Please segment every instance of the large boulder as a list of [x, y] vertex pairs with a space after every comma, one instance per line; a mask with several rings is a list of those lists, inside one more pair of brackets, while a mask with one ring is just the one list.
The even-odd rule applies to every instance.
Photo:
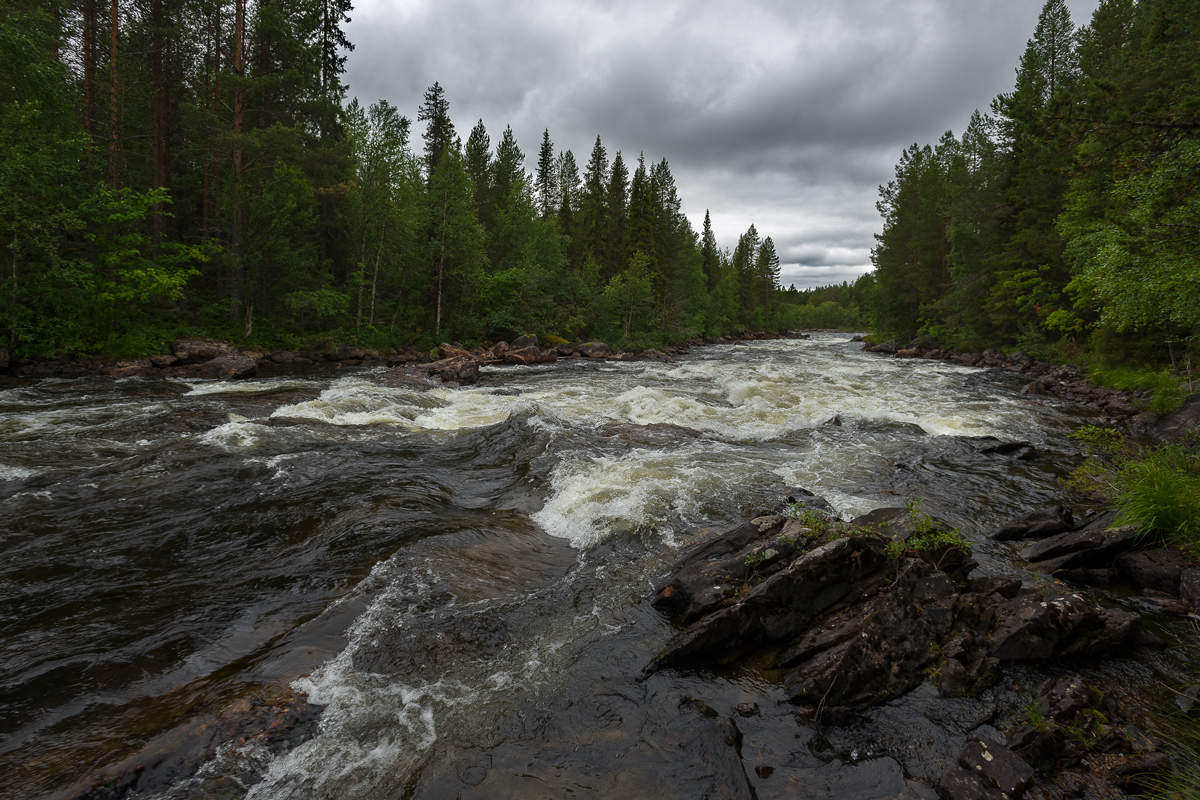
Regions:
[[575, 349], [583, 356], [589, 358], [603, 358], [609, 356], [612, 352], [610, 347], [603, 342], [597, 341], [589, 341], [578, 345]]
[[234, 353], [220, 356], [194, 366], [191, 373], [197, 377], [213, 379], [227, 380], [251, 377], [257, 373], [257, 361], [235, 351]]
[[543, 363], [551, 363], [557, 360], [557, 354], [552, 350], [543, 350], [533, 345], [510, 349], [503, 355], [503, 362], [508, 364], [529, 365]]
[[219, 357], [236, 355], [237, 350], [232, 344], [215, 340], [192, 337], [175, 340], [171, 345], [171, 352], [177, 359], [177, 363], [182, 365], [205, 362]]
[[438, 378], [444, 383], [454, 383], [462, 385], [474, 384], [478, 381], [479, 371], [479, 361], [469, 355], [465, 357], [451, 357], [418, 366], [414, 369], [419, 373], [429, 376]]
[[1049, 599], [1022, 592], [1019, 580], [967, 577], [975, 563], [941, 522], [908, 508], [880, 509], [848, 523], [821, 517], [815, 509], [789, 516], [766, 516], [724, 529], [684, 553], [656, 592], [652, 604], [681, 628], [645, 669], [731, 666], [750, 659], [776, 673], [793, 703], [825, 712], [864, 709], [901, 694], [930, 679], [945, 694], [975, 693], [997, 678], [1004, 664], [1058, 661], [1106, 654], [1132, 640], [1138, 619], [1127, 611], [1103, 608], [1074, 594]]
[[467, 350], [460, 346], [448, 343], [443, 343], [438, 345], [437, 351], [439, 360], [456, 359], [474, 359], [474, 356]]

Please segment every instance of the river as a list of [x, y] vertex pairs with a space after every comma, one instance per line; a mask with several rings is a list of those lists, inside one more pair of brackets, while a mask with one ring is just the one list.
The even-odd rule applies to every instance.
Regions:
[[[679, 698], [695, 696], [716, 709], [752, 702], [763, 708], [742, 748], [771, 749], [794, 720], [776, 712], [780, 691], [752, 671], [720, 676], [664, 672], [643, 680], [639, 672], [672, 631], [647, 602], [655, 582], [697, 529], [780, 508], [797, 486], [826, 497], [844, 518], [915, 499], [977, 540], [984, 528], [1056, 495], [1056, 480], [1076, 452], [1067, 434], [1080, 423], [1080, 412], [1023, 396], [1010, 373], [865, 354], [845, 335], [817, 334], [810, 338], [703, 347], [673, 363], [575, 360], [537, 367], [485, 368], [478, 387], [421, 391], [391, 379], [382, 368], [234, 382], [87, 379], [47, 380], [0, 391], [0, 543], [0, 796], [71, 797], [103, 770], [143, 750], [169, 752], [177, 736], [239, 698], [295, 688], [324, 709], [314, 729], [285, 748], [230, 742], [194, 773], [129, 796], [274, 798], [703, 796], [714, 780], [707, 755], [680, 724]], [[801, 749], [781, 755], [815, 776], [811, 796], [845, 796], [853, 771]], [[975, 551], [984, 571], [1012, 570], [1002, 546], [980, 541]], [[1030, 441], [1021, 457], [988, 451], [997, 442]]]

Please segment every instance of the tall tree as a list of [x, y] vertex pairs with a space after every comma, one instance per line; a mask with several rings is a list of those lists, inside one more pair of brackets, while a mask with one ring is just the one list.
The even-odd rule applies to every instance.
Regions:
[[559, 196], [555, 157], [553, 146], [548, 129], [544, 129], [542, 142], [539, 151], [535, 184], [539, 213], [543, 219], [548, 219], [556, 210]]
[[423, 102], [418, 112], [418, 120], [427, 123], [423, 134], [424, 146], [424, 162], [428, 181], [432, 181], [432, 176], [445, 153], [451, 149], [456, 137], [454, 127], [449, 115], [449, 103], [440, 84], [436, 82], [425, 91]]

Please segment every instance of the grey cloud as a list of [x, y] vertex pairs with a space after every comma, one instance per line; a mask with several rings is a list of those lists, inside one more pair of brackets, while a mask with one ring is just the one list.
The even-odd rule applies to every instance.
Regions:
[[[899, 152], [914, 141], [931, 142], [947, 129], [962, 130], [973, 108], [986, 108], [994, 94], [1011, 88], [1016, 61], [1033, 29], [1042, 0], [842, 0], [838, 3], [792, 0], [667, 2], [651, 5], [622, 0], [565, 3], [542, 0], [359, 0], [348, 35], [358, 45], [348, 61], [351, 92], [365, 102], [384, 96], [413, 118], [425, 88], [438, 79], [446, 88], [455, 122], [463, 137], [477, 118], [483, 118], [494, 138], [511, 122], [531, 169], [543, 128], [549, 128], [558, 148], [574, 150], [582, 166], [598, 133], [612, 155], [619, 149], [631, 163], [643, 149], [651, 160], [669, 159], [688, 215], [697, 229], [708, 207], [721, 243], [730, 247], [751, 222], [777, 242], [786, 274], [799, 281], [852, 279], [866, 269], [879, 222], [874, 206], [877, 185], [889, 181]], [[1069, 0], [1077, 23], [1090, 13], [1096, 0]]]

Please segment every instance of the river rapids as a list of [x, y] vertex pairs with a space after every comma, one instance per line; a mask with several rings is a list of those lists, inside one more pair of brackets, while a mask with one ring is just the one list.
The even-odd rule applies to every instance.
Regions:
[[[281, 747], [252, 738], [224, 742], [199, 764], [125, 796], [172, 798], [701, 797], [714, 785], [710, 755], [680, 730], [679, 699], [698, 696], [715, 709], [755, 702], [763, 712], [745, 727], [744, 754], [767, 753], [813, 775], [808, 797], [853, 797], [854, 765], [820, 755], [780, 704], [781, 691], [750, 669], [734, 674], [639, 673], [672, 631], [647, 602], [653, 586], [697, 529], [781, 508], [798, 486], [825, 497], [844, 518], [921, 497], [923, 510], [961, 526], [968, 536], [1057, 495], [1056, 480], [1076, 452], [1069, 437], [1083, 412], [1023, 396], [1009, 373], [867, 354], [843, 334], [814, 337], [699, 348], [674, 363], [574, 360], [538, 367], [485, 367], [478, 387], [420, 389], [392, 380], [383, 368], [235, 382], [88, 379], [48, 380], [0, 391], [0, 768], [2, 797], [75, 797], [138, 753], [171, 753], [196, 727], [239, 698], [296, 690], [323, 709], [313, 725]], [[980, 541], [975, 556], [986, 572], [1011, 570], [1001, 546]], [[990, 451], [997, 443], [1029, 441], [1036, 456], [1017, 458]], [[870, 784], [890, 797], [887, 770]]]

